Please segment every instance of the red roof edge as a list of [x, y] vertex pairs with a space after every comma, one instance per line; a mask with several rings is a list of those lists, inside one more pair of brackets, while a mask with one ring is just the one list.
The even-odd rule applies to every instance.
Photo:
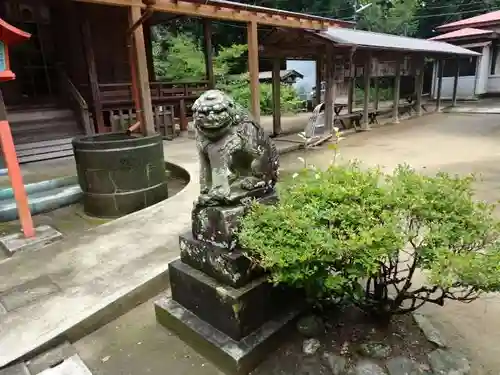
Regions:
[[32, 36], [30, 34], [19, 29], [0, 18], [0, 39], [8, 45], [19, 43], [28, 39]]

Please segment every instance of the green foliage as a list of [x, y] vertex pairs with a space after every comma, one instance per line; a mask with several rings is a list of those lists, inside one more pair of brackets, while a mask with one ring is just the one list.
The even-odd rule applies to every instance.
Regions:
[[415, 0], [395, 0], [393, 1], [384, 1], [374, 2], [372, 6], [364, 11], [360, 14], [359, 27], [363, 29], [373, 31], [399, 35], [405, 35], [412, 36], [417, 32], [418, 21], [413, 17], [419, 6], [419, 2]]
[[[218, 84], [218, 88], [222, 89], [232, 96], [234, 100], [246, 108], [251, 108], [250, 97], [251, 99], [250, 87], [247, 74], [230, 79], [222, 84]], [[282, 84], [280, 92], [281, 110], [282, 113], [295, 113], [303, 106], [303, 102], [299, 97], [295, 88], [289, 85]], [[272, 114], [272, 84], [263, 83], [258, 86], [260, 86], [260, 102], [261, 114], [266, 115]]]
[[[500, 226], [492, 214], [493, 206], [472, 199], [472, 177], [460, 178], [442, 174], [430, 177], [422, 175], [406, 166], [399, 166], [391, 176], [373, 168], [363, 168], [357, 163], [350, 163], [344, 166], [331, 165], [326, 171], [306, 168], [282, 183], [279, 190], [280, 202], [274, 206], [255, 205], [243, 220], [239, 238], [249, 255], [269, 271], [273, 282], [304, 288], [314, 302], [320, 303], [339, 296], [347, 298], [366, 310], [388, 320], [393, 315], [413, 311], [427, 302], [443, 305], [445, 298], [467, 302], [476, 298], [480, 293], [497, 290], [500, 286], [500, 253], [498, 243]], [[422, 284], [417, 281], [418, 269], [427, 277]]]
[[[166, 33], [160, 41], [155, 41], [153, 47], [155, 73], [160, 80], [172, 81], [203, 80], [206, 74], [205, 70], [204, 55], [201, 48], [190, 34], [179, 34], [175, 35]], [[227, 92], [240, 104], [246, 108], [250, 108], [250, 86], [248, 80], [248, 74], [236, 75], [230, 75], [238, 64], [239, 58], [247, 52], [247, 45], [235, 44], [228, 47], [222, 47], [213, 60], [214, 70], [217, 87]], [[303, 104], [294, 88], [288, 85], [281, 85], [281, 107], [283, 113], [296, 113]], [[261, 114], [272, 114], [272, 84], [260, 84], [260, 92]]]
[[153, 57], [155, 72], [159, 80], [178, 81], [189, 80], [193, 81], [205, 79], [205, 67], [203, 51], [190, 34], [179, 34], [175, 35], [167, 33], [162, 40], [153, 42]]

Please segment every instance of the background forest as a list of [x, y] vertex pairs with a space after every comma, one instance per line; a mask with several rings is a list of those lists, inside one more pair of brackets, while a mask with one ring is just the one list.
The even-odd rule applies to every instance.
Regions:
[[[346, 20], [355, 21], [358, 29], [424, 38], [428, 38], [437, 35], [435, 28], [443, 24], [500, 9], [500, 0], [374, 0], [371, 6], [357, 14], [353, 11], [368, 3], [368, 0], [255, 0], [240, 2]], [[176, 81], [205, 79], [205, 66], [202, 45], [203, 32], [200, 20], [192, 18], [179, 18], [169, 23], [153, 27], [153, 51], [157, 78], [161, 80]], [[248, 70], [246, 55], [246, 25], [242, 24], [213, 21], [212, 28], [215, 53], [214, 68], [218, 87], [230, 92], [240, 104], [247, 105], [250, 94], [245, 74]], [[287, 112], [295, 112], [300, 106], [298, 95], [289, 87], [282, 86], [282, 111]], [[261, 84], [261, 109], [264, 115], [271, 111], [271, 85]], [[261, 70], [271, 70], [271, 66], [265, 61], [261, 61]]]

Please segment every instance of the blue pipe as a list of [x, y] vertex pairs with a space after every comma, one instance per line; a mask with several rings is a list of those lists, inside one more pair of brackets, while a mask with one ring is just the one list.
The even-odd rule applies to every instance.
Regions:
[[[30, 210], [32, 214], [37, 214], [46, 212], [78, 202], [82, 198], [83, 193], [79, 185], [69, 185], [43, 191], [39, 191], [34, 193], [28, 197]], [[15, 220], [18, 218], [17, 206], [15, 200], [4, 198], [0, 203], [0, 222]], [[42, 181], [45, 182], [55, 181], [54, 180]]]
[[[78, 184], [78, 180], [76, 176], [68, 176], [70, 177], [65, 177], [48, 180], [38, 182], [25, 185], [26, 192], [28, 195], [59, 188], [60, 187]], [[0, 190], [0, 205], [2, 200], [9, 199], [14, 199], [14, 194], [12, 188], [6, 188]]]

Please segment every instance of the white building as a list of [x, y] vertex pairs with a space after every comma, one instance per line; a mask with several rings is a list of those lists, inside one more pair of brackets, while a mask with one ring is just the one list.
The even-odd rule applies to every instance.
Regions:
[[[498, 52], [500, 43], [499, 37], [500, 27], [500, 11], [495, 11], [485, 14], [439, 26], [436, 30], [443, 33], [430, 39], [448, 42], [481, 53], [481, 56], [463, 58], [459, 59], [459, 75], [457, 93], [457, 99], [467, 99], [490, 94], [500, 94], [500, 57]], [[442, 84], [442, 98], [447, 99], [452, 97], [454, 77], [456, 70], [454, 61], [447, 60], [444, 65]], [[432, 96], [436, 98], [438, 75], [437, 62], [435, 62], [433, 72]]]

